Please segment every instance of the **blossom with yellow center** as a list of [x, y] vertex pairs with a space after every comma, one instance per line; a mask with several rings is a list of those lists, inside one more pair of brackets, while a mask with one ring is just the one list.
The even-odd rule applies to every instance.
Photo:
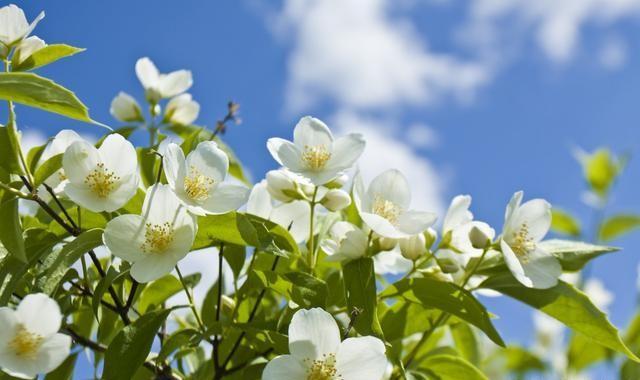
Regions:
[[315, 185], [323, 185], [338, 177], [346, 170], [353, 166], [364, 150], [365, 142], [360, 134], [351, 134], [335, 139], [330, 130], [321, 120], [308, 116], [302, 118], [295, 127], [293, 142], [279, 138], [272, 138], [268, 140], [267, 146], [272, 156], [277, 162], [291, 171], [308, 179]]
[[107, 136], [99, 148], [97, 148], [83, 140], [73, 142], [64, 152], [62, 168], [67, 179], [64, 186], [64, 192], [70, 199], [79, 205], [93, 212], [113, 212], [124, 206], [136, 193], [139, 181], [136, 151], [132, 144], [119, 134], [112, 134]]
[[163, 161], [164, 172], [168, 183], [179, 199], [190, 212], [195, 215], [218, 214], [223, 214], [241, 207], [246, 201], [250, 190], [243, 186], [229, 184], [224, 181], [228, 173], [229, 161], [226, 153], [219, 148], [215, 142], [211, 141], [202, 142], [186, 156], [178, 145], [172, 143], [168, 145]]
[[429, 228], [435, 221], [436, 217], [434, 213], [409, 210], [411, 196], [408, 182], [402, 173], [392, 168], [382, 173], [372, 180], [369, 186], [366, 190], [361, 176], [359, 172], [354, 179], [353, 198], [357, 209], [365, 224], [375, 232], [382, 237], [396, 239], [407, 238], [423, 232]]
[[276, 357], [267, 364], [262, 375], [262, 380], [348, 380], [381, 379], [387, 367], [388, 361], [385, 355], [385, 346], [380, 339], [369, 336], [351, 338], [341, 341], [340, 330], [332, 315], [319, 308], [307, 310], [301, 309], [294, 314], [289, 327], [289, 346], [290, 354]]
[[546, 251], [538, 244], [545, 236], [551, 226], [551, 207], [548, 202], [541, 199], [534, 199], [522, 204], [523, 192], [516, 192], [512, 198], [506, 210], [502, 238], [500, 242], [501, 250], [506, 264], [516, 279], [526, 287], [543, 289], [555, 286], [562, 271], [561, 265], [555, 257]]
[[59, 366], [69, 355], [71, 347], [71, 338], [58, 332], [62, 322], [62, 316], [58, 304], [43, 293], [27, 295], [19, 304], [15, 310], [7, 307], [0, 307], [0, 344], [5, 346], [0, 348], [0, 369], [10, 375], [16, 377], [30, 379], [42, 374], [49, 373]]
[[158, 184], [147, 189], [142, 209], [142, 215], [121, 215], [111, 220], [105, 228], [103, 239], [104, 243], [115, 256], [132, 263], [131, 276], [139, 282], [144, 283], [151, 281], [171, 272], [177, 263], [189, 253], [193, 244], [197, 227], [195, 217], [191, 215], [168, 185]]

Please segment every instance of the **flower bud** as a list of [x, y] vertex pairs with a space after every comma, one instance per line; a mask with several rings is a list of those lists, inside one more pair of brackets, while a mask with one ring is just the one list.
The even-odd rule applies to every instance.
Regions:
[[421, 257], [425, 253], [426, 249], [426, 239], [424, 234], [420, 233], [407, 238], [400, 239], [399, 244], [402, 255], [404, 258], [414, 261]]
[[338, 189], [330, 189], [326, 194], [322, 200], [321, 204], [330, 211], [339, 211], [347, 207], [351, 204], [351, 199], [349, 194], [345, 191]]
[[28, 58], [33, 54], [38, 51], [47, 46], [45, 42], [41, 39], [35, 36], [31, 36], [21, 41], [18, 45], [12, 58], [12, 65], [17, 66], [24, 62]]
[[396, 239], [384, 237], [380, 237], [378, 241], [379, 248], [383, 251], [389, 251], [393, 249], [397, 246], [398, 242], [398, 240]]
[[326, 187], [330, 189], [337, 189], [341, 188], [345, 185], [349, 178], [346, 174], [340, 174], [340, 175], [328, 183], [324, 185]]
[[459, 271], [462, 267], [459, 254], [451, 250], [447, 249], [443, 249], [436, 252], [436, 259], [437, 263], [440, 267], [444, 273], [454, 273]]
[[125, 122], [130, 122], [143, 121], [144, 119], [139, 106], [135, 99], [131, 96], [123, 92], [121, 92], [112, 100], [111, 105], [110, 112], [115, 119]]
[[312, 196], [313, 192], [313, 186], [302, 177], [295, 174], [285, 169], [269, 171], [266, 176], [267, 184], [267, 190], [274, 199], [284, 202], [289, 202], [296, 200], [308, 198]]
[[197, 119], [200, 108], [200, 104], [193, 100], [191, 94], [185, 93], [172, 98], [167, 104], [164, 117], [164, 122], [180, 125], [190, 125]]
[[469, 240], [473, 248], [480, 249], [484, 249], [488, 247], [491, 243], [491, 239], [482, 229], [475, 225], [469, 230]]
[[229, 297], [228, 296], [223, 294], [221, 297], [222, 306], [226, 314], [227, 314], [231, 315], [236, 306], [236, 303], [234, 299]]
[[437, 239], [438, 235], [437, 231], [430, 227], [424, 232], [425, 242], [425, 247], [430, 248], [431, 248]]

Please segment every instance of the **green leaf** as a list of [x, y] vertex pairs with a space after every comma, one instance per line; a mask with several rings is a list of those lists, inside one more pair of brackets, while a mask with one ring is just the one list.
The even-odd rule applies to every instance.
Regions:
[[552, 239], [544, 241], [538, 244], [538, 247], [554, 255], [561, 263], [563, 270], [568, 271], [576, 271], [582, 269], [587, 262], [603, 254], [608, 253], [615, 252], [619, 250], [618, 248], [606, 246], [596, 245], [586, 243], [567, 240]]
[[513, 345], [511, 345], [500, 350], [496, 350], [489, 355], [483, 364], [485, 368], [489, 367], [516, 373], [521, 375], [531, 371], [541, 371], [545, 370], [545, 365], [540, 358], [521, 347]]
[[438, 355], [428, 356], [419, 363], [420, 368], [438, 380], [458, 380], [462, 379], [469, 380], [488, 380], [488, 378], [478, 369], [470, 363], [463, 359], [463, 358], [451, 355], [444, 355], [440, 354]]
[[422, 305], [426, 308], [435, 308], [451, 314], [477, 327], [485, 333], [493, 342], [503, 347], [505, 346], [504, 342], [490, 320], [489, 314], [485, 308], [471, 293], [466, 290], [461, 288], [454, 284], [429, 278], [418, 278], [414, 279], [407, 279], [397, 282], [386, 289], [382, 292], [381, 297], [387, 298], [400, 295], [408, 301], [418, 303]]
[[573, 369], [579, 372], [596, 363], [609, 358], [612, 352], [611, 350], [598, 344], [594, 344], [590, 339], [583, 335], [576, 334], [572, 336], [568, 346], [568, 366]]
[[344, 284], [348, 310], [348, 314], [357, 313], [353, 326], [356, 331], [363, 335], [374, 335], [379, 337], [383, 337], [382, 329], [378, 318], [377, 307], [377, 301], [376, 280], [374, 270], [373, 259], [368, 256], [352, 261], [343, 265]]
[[109, 380], [127, 379], [132, 377], [135, 373], [144, 363], [151, 349], [156, 334], [172, 310], [172, 309], [151, 312], [142, 316], [131, 324], [122, 329], [109, 345], [105, 354], [103, 378]]
[[606, 219], [600, 226], [599, 235], [599, 239], [606, 242], [614, 239], [632, 230], [640, 227], [640, 216], [631, 214], [619, 214]]
[[26, 254], [21, 222], [18, 210], [18, 198], [11, 198], [3, 201], [0, 205], [0, 241], [10, 254], [23, 262], [27, 262], [27, 258]]
[[509, 273], [488, 278], [480, 286], [498, 291], [533, 307], [558, 320], [577, 333], [582, 334], [594, 342], [624, 354], [634, 361], [640, 361], [629, 349], [621, 339], [617, 329], [608, 320], [605, 314], [596, 307], [585, 294], [571, 285], [561, 281], [555, 287], [548, 289], [535, 289], [524, 287]]
[[44, 78], [32, 73], [0, 73], [0, 99], [11, 101], [62, 115], [74, 119], [92, 123], [99, 124], [90, 118], [87, 107], [69, 90], [48, 79]]
[[244, 246], [252, 246], [277, 255], [286, 256], [288, 252], [294, 255], [299, 255], [299, 247], [289, 232], [278, 224], [254, 215], [237, 212], [231, 212], [221, 215], [210, 215], [198, 218], [198, 230], [194, 244], [194, 250], [205, 248], [224, 242]]
[[91, 250], [102, 245], [102, 239], [103, 229], [91, 229], [80, 234], [75, 239], [68, 243], [61, 249], [57, 255], [50, 255], [43, 265], [47, 268], [42, 277], [41, 290], [47, 294], [53, 294], [57, 289], [65, 274], [74, 263], [79, 260], [82, 255]]
[[471, 327], [465, 323], [457, 323], [450, 326], [451, 334], [457, 349], [464, 358], [472, 364], [477, 365], [480, 358], [479, 347], [477, 339]]
[[4, 127], [0, 126], [0, 167], [5, 171], [10, 174], [22, 174], [23, 170], [18, 157], [17, 150], [15, 149], [10, 136], [11, 131], [8, 127]]
[[37, 167], [37, 168], [34, 174], [34, 187], [37, 188], [46, 180], [52, 175], [58, 171], [62, 166], [62, 161], [63, 155], [62, 153], [52, 157]]
[[560, 209], [552, 208], [552, 220], [551, 229], [559, 233], [567, 235], [576, 237], [581, 234], [581, 227], [579, 221], [572, 216], [568, 213]]
[[141, 313], [144, 313], [152, 308], [152, 307], [160, 305], [170, 297], [182, 291], [182, 286], [179, 280], [171, 274], [163, 276], [159, 279], [152, 282], [145, 287], [140, 296], [138, 307]]
[[254, 274], [261, 282], [263, 287], [269, 288], [284, 296], [289, 300], [291, 300], [304, 308], [319, 307], [325, 308], [328, 289], [325, 282], [310, 275], [302, 272], [292, 272], [281, 274], [270, 271], [261, 271], [255, 270]]
[[75, 47], [64, 44], [51, 44], [37, 51], [17, 65], [12, 65], [12, 71], [28, 71], [54, 62], [62, 58], [74, 55], [85, 50], [85, 49]]
[[92, 301], [92, 308], [93, 312], [96, 317], [98, 316], [98, 311], [102, 300], [105, 294], [111, 285], [123, 276], [128, 274], [128, 270], [121, 273], [116, 270], [112, 267], [109, 267], [105, 276], [100, 279], [94, 290]]
[[164, 342], [158, 356], [158, 361], [163, 361], [168, 358], [171, 354], [179, 349], [183, 349], [187, 347], [197, 347], [201, 340], [201, 336], [200, 332], [194, 329], [184, 329], [176, 332], [169, 336]]

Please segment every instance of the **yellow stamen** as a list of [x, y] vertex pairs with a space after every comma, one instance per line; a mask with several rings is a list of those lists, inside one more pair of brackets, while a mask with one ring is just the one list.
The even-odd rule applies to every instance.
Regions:
[[95, 169], [85, 178], [84, 183], [100, 198], [105, 198], [115, 189], [115, 183], [120, 180], [120, 177], [116, 176], [114, 172], [105, 168], [104, 163], [98, 163]]
[[145, 240], [141, 248], [145, 253], [162, 253], [167, 249], [174, 240], [172, 224], [168, 222], [161, 224], [146, 223]]
[[202, 174], [198, 169], [193, 166], [190, 167], [189, 175], [185, 178], [184, 183], [184, 189], [187, 195], [192, 199], [198, 201], [204, 201], [209, 197], [209, 193], [211, 189], [214, 184], [214, 180]]
[[333, 354], [325, 355], [323, 359], [318, 359], [314, 360], [306, 359], [310, 362], [308, 367], [307, 374], [307, 380], [335, 380], [342, 379], [341, 375], [337, 374], [337, 370], [335, 366], [336, 360], [334, 353]]
[[43, 341], [43, 337], [29, 331], [21, 324], [19, 324], [14, 338], [9, 342], [9, 346], [17, 356], [25, 358], [34, 358]]
[[401, 208], [392, 202], [381, 197], [376, 195], [373, 204], [372, 209], [373, 213], [378, 215], [386, 219], [393, 224], [397, 223], [399, 217], [402, 212]]
[[302, 159], [308, 168], [312, 170], [319, 170], [323, 168], [331, 157], [331, 154], [328, 150], [324, 145], [310, 146], [306, 145], [302, 154]]
[[512, 242], [510, 245], [513, 251], [524, 260], [527, 260], [529, 252], [530, 252], [536, 249], [536, 245], [532, 238], [529, 236], [528, 225], [525, 223], [523, 223], [516, 233], [515, 231], [512, 235]]

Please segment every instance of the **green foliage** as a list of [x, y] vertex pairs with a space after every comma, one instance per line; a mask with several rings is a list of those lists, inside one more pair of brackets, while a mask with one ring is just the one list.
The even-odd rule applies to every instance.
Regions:
[[640, 227], [640, 215], [624, 214], [619, 214], [608, 218], [602, 222], [599, 232], [599, 239], [606, 242], [613, 240], [639, 227]]
[[581, 227], [579, 221], [574, 217], [568, 213], [562, 210], [554, 208], [552, 211], [552, 223], [551, 228], [555, 231], [567, 235], [571, 236], [576, 237], [580, 236], [581, 232]]
[[488, 380], [488, 378], [477, 368], [470, 363], [459, 356], [447, 355], [433, 355], [425, 358], [420, 364], [420, 371], [436, 379], [447, 380], [469, 379], [470, 380]]
[[20, 64], [14, 65], [12, 62], [12, 71], [29, 71], [52, 63], [60, 59], [74, 55], [86, 50], [63, 44], [51, 44], [37, 51], [24, 60]]
[[18, 212], [18, 199], [10, 196], [0, 200], [0, 226], [0, 241], [10, 254], [22, 261], [26, 262], [27, 258], [25, 250], [24, 238], [23, 238], [21, 222]]
[[345, 292], [348, 310], [351, 315], [353, 326], [358, 332], [364, 335], [375, 335], [381, 337], [383, 334], [378, 317], [377, 308], [376, 283], [373, 262], [372, 258], [360, 258], [344, 265], [343, 269]]

